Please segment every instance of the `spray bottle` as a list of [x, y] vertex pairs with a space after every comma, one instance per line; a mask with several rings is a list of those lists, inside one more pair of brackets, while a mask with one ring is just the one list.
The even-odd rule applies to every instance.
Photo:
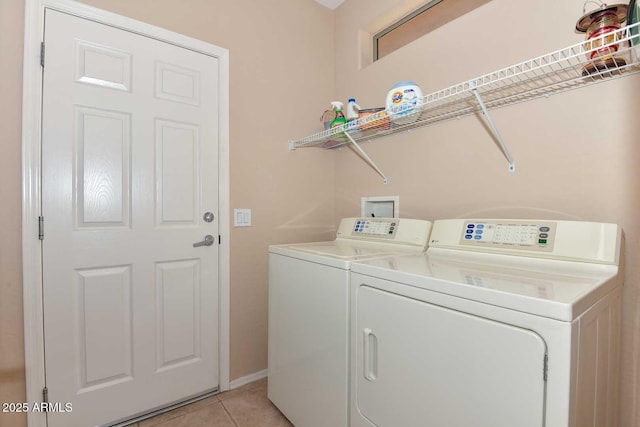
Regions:
[[[342, 111], [343, 103], [338, 101], [335, 101], [331, 103], [336, 115], [334, 119], [330, 124], [330, 128], [342, 128], [347, 121]], [[340, 129], [338, 130], [344, 130]]]

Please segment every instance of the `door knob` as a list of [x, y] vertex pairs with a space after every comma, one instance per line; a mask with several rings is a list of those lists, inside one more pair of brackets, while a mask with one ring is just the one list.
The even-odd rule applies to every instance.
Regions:
[[214, 237], [211, 235], [206, 235], [202, 241], [194, 243], [193, 246], [194, 247], [206, 246], [210, 246], [214, 244]]

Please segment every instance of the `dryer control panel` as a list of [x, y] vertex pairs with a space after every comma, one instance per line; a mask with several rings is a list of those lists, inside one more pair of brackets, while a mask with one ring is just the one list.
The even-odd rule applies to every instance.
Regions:
[[619, 265], [621, 249], [623, 238], [621, 227], [615, 224], [578, 221], [522, 219], [476, 219], [454, 219], [438, 220], [434, 222], [429, 242], [429, 250], [450, 249], [530, 257]]
[[461, 231], [460, 244], [467, 245], [499, 247], [509, 249], [520, 249], [552, 252], [556, 233], [556, 223], [545, 221], [479, 221], [465, 220], [463, 230]]

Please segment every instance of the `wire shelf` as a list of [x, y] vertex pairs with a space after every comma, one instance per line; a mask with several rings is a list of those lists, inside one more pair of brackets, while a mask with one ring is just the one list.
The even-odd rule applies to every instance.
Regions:
[[[461, 83], [424, 96], [415, 111], [381, 111], [354, 121], [344, 126], [323, 131], [289, 142], [289, 149], [309, 147], [335, 148], [349, 143], [346, 133], [355, 141], [362, 142], [407, 130], [430, 125], [483, 112], [473, 91], [480, 95], [487, 109], [490, 110], [574, 89], [640, 72], [640, 22], [598, 37]], [[401, 115], [404, 125], [393, 121]]]

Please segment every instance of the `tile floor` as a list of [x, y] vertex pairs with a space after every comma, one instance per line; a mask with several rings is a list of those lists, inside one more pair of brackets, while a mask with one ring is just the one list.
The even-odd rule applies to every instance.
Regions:
[[294, 427], [267, 398], [267, 379], [265, 378], [236, 389], [222, 393], [139, 422], [128, 427], [243, 427]]

